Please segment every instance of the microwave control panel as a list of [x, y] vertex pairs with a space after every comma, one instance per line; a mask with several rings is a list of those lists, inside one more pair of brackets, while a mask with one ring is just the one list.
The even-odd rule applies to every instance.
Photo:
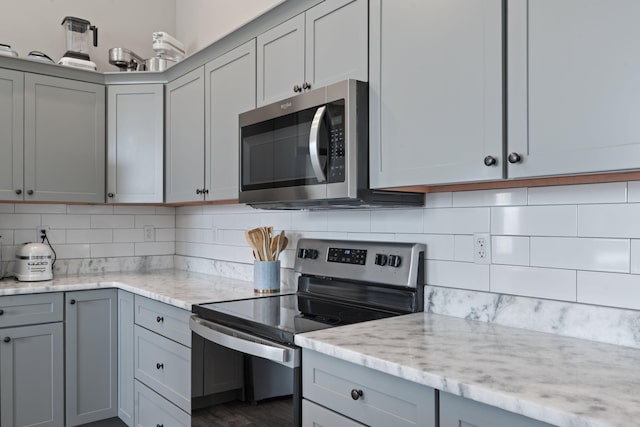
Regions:
[[332, 115], [330, 118], [329, 151], [328, 182], [343, 182], [345, 179], [345, 142], [343, 117], [342, 113], [337, 115]]

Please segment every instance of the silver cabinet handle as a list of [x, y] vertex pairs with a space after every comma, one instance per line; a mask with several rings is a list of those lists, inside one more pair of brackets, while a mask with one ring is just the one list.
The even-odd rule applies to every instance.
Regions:
[[326, 105], [318, 108], [312, 121], [309, 138], [309, 153], [313, 170], [318, 182], [322, 183], [326, 181], [326, 177], [324, 172], [324, 168], [320, 160], [320, 148], [319, 144], [321, 123], [326, 111]]
[[300, 350], [288, 347], [239, 331], [199, 318], [195, 315], [191, 317], [189, 322], [191, 331], [212, 342], [220, 345], [243, 353], [268, 359], [288, 367], [298, 367], [300, 363]]
[[521, 155], [515, 152], [513, 152], [508, 155], [508, 162], [514, 164], [519, 163], [523, 160], [522, 159]]

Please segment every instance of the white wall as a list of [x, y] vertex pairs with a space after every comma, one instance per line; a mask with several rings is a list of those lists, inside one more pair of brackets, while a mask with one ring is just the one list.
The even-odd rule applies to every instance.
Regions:
[[0, 4], [0, 43], [11, 45], [19, 53], [20, 57], [26, 57], [31, 50], [42, 51], [57, 62], [64, 53], [66, 46], [65, 34], [61, 23], [64, 16], [74, 16], [88, 20], [99, 28], [99, 43], [97, 48], [90, 46], [91, 60], [95, 62], [101, 72], [119, 70], [108, 63], [108, 50], [113, 47], [123, 47], [132, 50], [144, 58], [154, 56], [151, 34], [155, 31], [165, 31], [173, 35], [176, 31], [176, 0], [2, 0]]
[[203, 48], [275, 6], [284, 0], [176, 0], [176, 38], [184, 43], [188, 54], [191, 54]]

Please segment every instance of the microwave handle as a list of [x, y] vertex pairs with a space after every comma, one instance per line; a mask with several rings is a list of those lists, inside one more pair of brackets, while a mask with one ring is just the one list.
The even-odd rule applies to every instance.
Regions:
[[309, 150], [312, 168], [317, 179], [320, 183], [326, 182], [326, 176], [320, 161], [320, 148], [319, 144], [320, 136], [320, 129], [322, 121], [326, 112], [326, 106], [320, 106], [317, 110], [312, 121], [309, 137]]

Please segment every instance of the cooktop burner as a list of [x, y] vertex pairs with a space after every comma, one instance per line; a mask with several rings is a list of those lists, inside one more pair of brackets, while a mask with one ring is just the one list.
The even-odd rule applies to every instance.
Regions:
[[393, 316], [400, 313], [391, 311], [367, 308], [301, 294], [290, 294], [217, 303], [202, 304], [193, 308], [194, 313], [203, 318], [224, 325], [234, 327], [240, 326], [244, 330], [266, 338], [289, 344], [293, 343], [295, 334]]

